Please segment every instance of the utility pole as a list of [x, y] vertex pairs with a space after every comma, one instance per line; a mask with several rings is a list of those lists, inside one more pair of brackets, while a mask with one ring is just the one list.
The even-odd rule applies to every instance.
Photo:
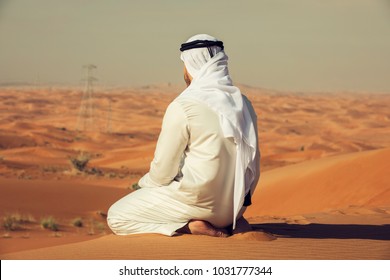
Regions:
[[79, 111], [78, 119], [77, 124], [77, 131], [83, 130], [85, 131], [90, 130], [94, 130], [94, 115], [93, 92], [93, 82], [98, 80], [92, 76], [92, 71], [97, 68], [94, 64], [89, 64], [82, 67], [86, 69], [85, 80], [85, 86], [83, 94]]

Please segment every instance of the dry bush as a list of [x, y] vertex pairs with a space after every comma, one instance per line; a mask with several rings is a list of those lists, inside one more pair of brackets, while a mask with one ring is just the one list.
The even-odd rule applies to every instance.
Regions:
[[59, 225], [56, 221], [52, 216], [50, 216], [48, 217], [42, 218], [41, 222], [41, 226], [45, 229], [49, 229], [53, 231], [59, 231]]
[[84, 225], [82, 218], [78, 217], [79, 218], [75, 218], [72, 222], [72, 225], [76, 227], [83, 227]]
[[70, 160], [74, 168], [82, 172], [86, 169], [88, 163], [91, 158], [90, 155], [82, 153], [81, 153], [75, 157], [71, 157]]
[[17, 230], [22, 228], [22, 224], [30, 223], [34, 223], [35, 222], [35, 218], [30, 214], [22, 214], [17, 212], [15, 213], [8, 214], [3, 217], [3, 225], [4, 229], [8, 231], [12, 231]]

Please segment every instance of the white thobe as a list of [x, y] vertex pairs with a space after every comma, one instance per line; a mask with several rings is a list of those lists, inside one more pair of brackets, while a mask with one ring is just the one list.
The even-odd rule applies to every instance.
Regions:
[[[205, 104], [189, 98], [179, 97], [168, 106], [164, 117], [153, 160], [148, 173], [143, 176], [139, 182], [141, 189], [131, 193], [118, 201], [109, 209], [107, 221], [114, 234], [123, 235], [141, 233], [158, 233], [170, 236], [174, 235], [177, 229], [181, 228], [193, 219], [205, 220], [217, 227], [225, 227], [231, 225], [233, 218], [233, 202], [235, 169], [236, 147], [233, 138], [225, 138], [221, 129], [219, 116]], [[248, 100], [244, 97], [254, 122], [256, 119], [256, 115]], [[257, 162], [259, 165], [259, 155], [257, 155]]]

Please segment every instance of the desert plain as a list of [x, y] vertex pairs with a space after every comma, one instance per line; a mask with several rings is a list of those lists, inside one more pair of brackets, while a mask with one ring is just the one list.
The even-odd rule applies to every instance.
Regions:
[[106, 225], [106, 211], [116, 200], [135, 190], [135, 184], [149, 169], [165, 109], [184, 87], [174, 85], [155, 85], [136, 88], [96, 88], [91, 98], [86, 98], [82, 89], [61, 87], [0, 87], [0, 259], [258, 259], [390, 259], [390, 93], [360, 92], [283, 92], [241, 85], [242, 91], [251, 101], [257, 113], [261, 156], [261, 178], [245, 216], [253, 227], [253, 231], [224, 238], [189, 235], [166, 236], [151, 234], [115, 236]]

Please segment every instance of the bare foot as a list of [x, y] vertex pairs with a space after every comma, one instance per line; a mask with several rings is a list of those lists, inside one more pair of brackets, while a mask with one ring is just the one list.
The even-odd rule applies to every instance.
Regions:
[[252, 227], [250, 225], [244, 217], [242, 217], [238, 219], [236, 223], [236, 227], [233, 231], [233, 234], [235, 234], [247, 232], [252, 231]]
[[227, 237], [229, 236], [226, 230], [217, 228], [212, 225], [208, 222], [201, 220], [193, 220], [188, 223], [188, 229], [191, 234], [198, 235], [205, 235], [215, 237]]

